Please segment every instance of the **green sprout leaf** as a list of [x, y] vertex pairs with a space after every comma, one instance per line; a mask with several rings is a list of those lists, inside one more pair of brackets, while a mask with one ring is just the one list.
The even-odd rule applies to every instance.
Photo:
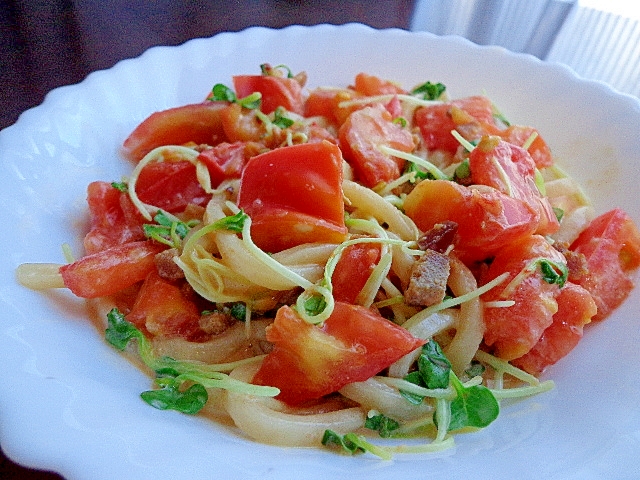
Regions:
[[423, 346], [421, 355], [418, 360], [418, 369], [423, 380], [427, 388], [433, 389], [440, 388], [447, 388], [449, 385], [449, 379], [451, 368], [451, 364], [445, 356], [437, 342], [432, 339]]
[[422, 98], [426, 100], [436, 100], [440, 98], [442, 94], [446, 91], [446, 86], [441, 83], [433, 83], [427, 80], [427, 82], [415, 88], [411, 93]]
[[565, 264], [546, 259], [540, 259], [539, 263], [543, 280], [550, 284], [557, 284], [562, 289], [568, 278], [568, 268]]
[[384, 438], [388, 438], [392, 436], [392, 431], [399, 428], [399, 423], [395, 420], [382, 414], [378, 414], [367, 418], [365, 422], [365, 427], [372, 430], [378, 431], [379, 435]]
[[295, 123], [294, 120], [290, 119], [285, 115], [286, 111], [283, 108], [279, 107], [274, 111], [274, 119], [272, 123], [280, 128], [285, 129], [291, 126]]
[[203, 385], [197, 383], [190, 386], [185, 390], [181, 390], [181, 382], [171, 379], [167, 381], [163, 379], [157, 379], [157, 383], [163, 388], [156, 390], [145, 391], [141, 394], [141, 398], [147, 403], [155, 408], [162, 410], [175, 410], [187, 414], [193, 415], [199, 412], [205, 405], [208, 400], [208, 394]]
[[218, 83], [213, 86], [212, 90], [207, 99], [211, 101], [224, 101], [228, 102], [233, 103], [237, 101], [237, 97], [233, 90], [223, 84]]
[[111, 185], [114, 188], [122, 192], [128, 192], [128, 184], [125, 182], [112, 182]]
[[246, 304], [242, 303], [243, 302], [239, 302], [232, 305], [229, 310], [230, 315], [234, 318], [240, 321], [245, 321], [247, 309]]
[[499, 416], [499, 404], [492, 392], [483, 385], [474, 385], [466, 388], [452, 372], [451, 377], [451, 382], [457, 393], [457, 397], [451, 401], [450, 407], [451, 411], [451, 418], [448, 429], [449, 431], [456, 430], [467, 427], [484, 428], [494, 421]]

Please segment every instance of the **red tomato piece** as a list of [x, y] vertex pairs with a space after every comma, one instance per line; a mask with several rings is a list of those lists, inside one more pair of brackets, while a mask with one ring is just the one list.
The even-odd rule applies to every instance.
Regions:
[[447, 180], [422, 180], [406, 198], [404, 204], [405, 212], [423, 232], [429, 231], [435, 225], [449, 220], [458, 223], [457, 237], [455, 249], [457, 255], [464, 263], [488, 259], [503, 247], [517, 240], [531, 235], [537, 227], [538, 215], [528, 204], [504, 194], [493, 188], [484, 186], [466, 187]]
[[408, 331], [396, 325], [369, 309], [336, 301], [334, 311], [321, 327], [309, 324], [300, 318], [294, 310], [285, 305], [278, 310], [274, 323], [268, 328], [267, 339], [275, 344], [273, 351], [267, 355], [255, 377], [253, 383], [278, 387], [281, 391], [278, 398], [290, 404], [300, 404], [306, 401], [317, 399], [338, 390], [348, 383], [363, 381], [378, 373], [406, 354], [424, 344], [424, 340], [413, 337]]
[[128, 321], [156, 336], [189, 338], [199, 331], [199, 324], [200, 312], [196, 304], [186, 296], [178, 285], [160, 277], [155, 268], [145, 278], [132, 309], [126, 316]]
[[319, 88], [311, 91], [305, 100], [304, 113], [305, 117], [321, 116], [327, 119], [337, 127], [341, 126], [352, 112], [363, 108], [363, 105], [340, 106], [343, 102], [347, 102], [362, 97], [362, 94], [350, 89], [337, 89]]
[[358, 73], [355, 78], [354, 90], [366, 96], [374, 96], [388, 94], [405, 94], [408, 92], [395, 83], [391, 81], [379, 78], [379, 77], [363, 73]]
[[535, 232], [541, 235], [551, 235], [559, 229], [560, 225], [548, 199], [542, 196], [535, 183], [535, 175], [536, 167], [534, 161], [526, 150], [502, 140], [497, 136], [484, 136], [469, 155], [469, 161], [472, 183], [490, 186], [514, 198], [521, 200], [531, 206], [532, 210], [537, 211], [539, 219], [537, 228]]
[[275, 149], [252, 158], [247, 164], [242, 175], [238, 200], [238, 204], [252, 219], [251, 234], [255, 244], [267, 252], [275, 252], [305, 243], [317, 242], [340, 243], [346, 238], [347, 230], [344, 221], [344, 206], [342, 190], [342, 157], [338, 146], [325, 141], [317, 143], [308, 143]]
[[352, 304], [355, 303], [356, 298], [366, 283], [372, 272], [379, 262], [381, 254], [381, 248], [380, 244], [372, 243], [359, 243], [348, 246], [344, 249], [331, 278], [333, 290], [334, 300]]
[[138, 161], [156, 147], [167, 145], [180, 145], [190, 142], [198, 144], [214, 144], [226, 138], [223, 130], [221, 112], [228, 106], [227, 102], [205, 102], [177, 107], [153, 113], [134, 129], [125, 141], [123, 146], [125, 154], [134, 161]]
[[124, 244], [86, 256], [70, 264], [62, 266], [60, 270], [65, 286], [71, 290], [76, 296], [84, 298], [94, 298], [108, 296], [135, 284], [145, 278], [149, 272], [155, 269], [154, 256], [167, 247], [148, 241], [139, 241]]
[[252, 157], [258, 154], [260, 150], [264, 147], [260, 144], [252, 142], [239, 142], [229, 143], [225, 142], [202, 151], [198, 156], [198, 160], [203, 162], [208, 168], [211, 180], [212, 187], [216, 188], [223, 180], [233, 178], [240, 178], [246, 162]]
[[293, 78], [289, 78], [267, 75], [240, 75], [232, 78], [236, 95], [240, 98], [248, 96], [255, 92], [260, 92], [262, 96], [260, 109], [263, 113], [268, 114], [274, 111], [278, 107], [282, 107], [286, 110], [292, 112], [302, 115], [304, 112], [304, 104], [302, 96], [302, 88], [299, 82]]
[[634, 286], [631, 275], [640, 265], [640, 232], [629, 216], [623, 210], [616, 208], [597, 217], [580, 235], [569, 249], [582, 254], [586, 257], [588, 273], [578, 278], [572, 279], [591, 293], [598, 307], [594, 320], [601, 320], [606, 317], [625, 300]]
[[136, 191], [140, 200], [154, 206], [171, 213], [182, 212], [190, 204], [205, 206], [212, 197], [203, 190], [197, 178], [196, 167], [191, 162], [184, 160], [180, 161], [151, 162], [142, 169], [136, 183]]
[[498, 251], [488, 270], [485, 283], [508, 271], [510, 275], [505, 282], [486, 293], [482, 298], [484, 301], [511, 300], [516, 301], [512, 307], [485, 308], [484, 317], [486, 328], [484, 340], [487, 345], [494, 348], [497, 356], [506, 360], [510, 360], [523, 356], [537, 344], [543, 333], [552, 323], [552, 318], [559, 308], [555, 299], [561, 290], [558, 284], [545, 282], [537, 264], [534, 269], [527, 271], [533, 261], [540, 258], [547, 259], [567, 265], [564, 256], [552, 247], [542, 236], [532, 235], [510, 244]]
[[554, 162], [550, 149], [545, 140], [541, 137], [536, 129], [532, 127], [513, 125], [498, 133], [504, 140], [512, 144], [522, 147], [529, 138], [536, 132], [537, 136], [527, 150], [534, 161], [537, 168], [540, 169], [552, 166]]
[[430, 150], [441, 150], [455, 155], [460, 143], [451, 135], [451, 130], [457, 130], [466, 140], [473, 141], [480, 139], [483, 135], [494, 134], [499, 131], [494, 120], [492, 103], [486, 96], [473, 96], [445, 103], [431, 105], [417, 109], [414, 115], [414, 122], [419, 128], [426, 147]]
[[144, 236], [142, 225], [146, 221], [132, 203], [127, 193], [120, 191], [107, 182], [96, 181], [89, 184], [87, 198], [90, 216], [90, 229], [84, 239], [85, 254], [92, 254], [115, 246], [134, 241], [143, 240]]
[[536, 376], [543, 372], [545, 368], [555, 363], [569, 353], [576, 346], [583, 336], [583, 328], [597, 312], [596, 304], [587, 290], [567, 281], [556, 298], [558, 310], [553, 316], [552, 323], [543, 333], [540, 339], [531, 350], [524, 355], [512, 361], [512, 364]]
[[379, 146], [385, 146], [405, 152], [412, 152], [415, 148], [413, 137], [410, 131], [393, 122], [391, 115], [381, 103], [352, 112], [339, 130], [339, 144], [346, 159], [354, 169], [356, 175], [362, 183], [369, 187], [374, 187], [380, 183], [387, 183], [398, 178], [404, 165], [405, 161], [389, 155], [380, 151]]

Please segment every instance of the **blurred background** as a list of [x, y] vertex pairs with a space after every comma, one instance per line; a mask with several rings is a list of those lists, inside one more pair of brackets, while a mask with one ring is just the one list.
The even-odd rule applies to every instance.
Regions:
[[[155, 45], [178, 45], [192, 38], [212, 36], [223, 31], [237, 31], [256, 25], [278, 28], [293, 24], [310, 25], [321, 23], [341, 24], [358, 21], [376, 28], [397, 28], [428, 31], [440, 35], [461, 35], [479, 44], [498, 45], [514, 51], [532, 54], [543, 60], [564, 63], [584, 77], [606, 82], [622, 92], [640, 97], [640, 3], [636, 0], [414, 0], [246, 0], [156, 0], [152, 2], [133, 0], [0, 0], [0, 130], [16, 122], [20, 113], [41, 103], [48, 92], [56, 87], [80, 82], [92, 71], [110, 68], [120, 60], [137, 56]], [[0, 452], [0, 480], [60, 480], [58, 475], [19, 467]]]

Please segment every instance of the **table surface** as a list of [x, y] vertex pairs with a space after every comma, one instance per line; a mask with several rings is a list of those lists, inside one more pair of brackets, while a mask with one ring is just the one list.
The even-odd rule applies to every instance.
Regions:
[[[0, 130], [16, 122], [20, 113], [41, 103], [48, 92], [56, 87], [80, 82], [92, 71], [109, 68], [120, 60], [137, 56], [150, 47], [158, 45], [178, 45], [192, 38], [208, 37], [223, 31], [237, 31], [256, 25], [278, 28], [293, 24], [309, 25], [321, 23], [341, 24], [351, 22], [359, 22], [378, 28], [408, 28], [414, 4], [413, 0], [358, 0], [345, 2], [338, 0], [246, 0], [190, 1], [160, 0], [154, 2], [114, 0], [105, 3], [100, 0], [52, 0], [46, 1], [4, 0], [0, 5]], [[24, 468], [14, 463], [0, 451], [0, 478], [7, 480], [60, 480], [60, 475]]]

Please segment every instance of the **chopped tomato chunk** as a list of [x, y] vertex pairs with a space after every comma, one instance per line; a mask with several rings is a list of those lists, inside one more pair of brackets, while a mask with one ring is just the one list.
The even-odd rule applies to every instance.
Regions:
[[211, 198], [210, 194], [205, 193], [197, 178], [195, 165], [188, 161], [182, 160], [179, 161], [151, 162], [142, 169], [136, 183], [136, 191], [140, 200], [154, 206], [171, 213], [182, 212], [190, 204], [205, 206]]
[[336, 266], [331, 278], [334, 298], [335, 300], [353, 304], [380, 260], [381, 250], [380, 244], [374, 243], [356, 243], [345, 248]]
[[573, 350], [583, 336], [583, 328], [597, 312], [597, 307], [589, 292], [577, 285], [567, 282], [561, 290], [556, 298], [559, 310], [553, 315], [552, 324], [545, 329], [540, 339], [528, 353], [512, 361], [514, 365], [534, 375], [538, 375], [543, 372], [545, 368], [555, 363]]
[[153, 113], [134, 129], [125, 141], [123, 147], [125, 154], [134, 161], [138, 161], [156, 147], [167, 145], [180, 145], [192, 142], [199, 144], [214, 144], [226, 138], [223, 130], [221, 113], [227, 106], [227, 102], [205, 102], [177, 107]]
[[451, 130], [456, 130], [467, 140], [474, 141], [488, 134], [495, 134], [499, 131], [494, 120], [492, 102], [485, 96], [473, 96], [445, 103], [432, 105], [417, 109], [414, 116], [414, 121], [419, 128], [426, 147], [430, 150], [442, 150], [451, 154], [455, 154], [459, 146], [459, 142], [451, 134]]
[[537, 135], [535, 139], [531, 144], [527, 150], [531, 156], [535, 163], [536, 167], [540, 169], [552, 166], [554, 162], [548, 145], [535, 128], [524, 126], [512, 125], [498, 133], [504, 140], [512, 144], [522, 147], [534, 133]]
[[358, 92], [366, 96], [374, 96], [386, 94], [406, 94], [407, 91], [394, 82], [372, 75], [364, 73], [358, 73], [355, 78], [355, 82], [354, 89]]
[[304, 106], [302, 96], [302, 88], [299, 82], [293, 78], [288, 78], [269, 75], [241, 75], [233, 77], [233, 82], [236, 93], [239, 98], [247, 96], [255, 92], [260, 92], [262, 95], [260, 110], [264, 113], [268, 114], [274, 111], [278, 107], [282, 107], [286, 110], [292, 112], [302, 115], [304, 112]]
[[485, 283], [506, 272], [510, 273], [505, 282], [483, 295], [483, 301], [492, 301], [513, 300], [515, 304], [508, 307], [497, 307], [485, 308], [484, 317], [486, 328], [484, 340], [487, 345], [494, 348], [496, 356], [508, 360], [518, 358], [530, 351], [539, 341], [543, 333], [552, 323], [552, 318], [559, 308], [556, 299], [561, 289], [557, 283], [549, 283], [543, 279], [540, 266], [535, 263], [538, 259], [546, 259], [559, 263], [565, 263], [564, 256], [552, 247], [542, 236], [532, 235], [503, 247], [496, 255], [488, 270]]
[[406, 330], [385, 319], [378, 314], [364, 307], [336, 302], [334, 311], [321, 328], [303, 321], [291, 307], [283, 306], [278, 310], [275, 321], [267, 330], [267, 339], [274, 343], [274, 349], [265, 359], [253, 380], [256, 384], [276, 386], [281, 392], [278, 398], [290, 404], [297, 404], [316, 399], [336, 391], [349, 383], [366, 380], [384, 369], [404, 355], [424, 344], [424, 340], [415, 338]]
[[571, 278], [574, 282], [579, 284], [591, 293], [598, 307], [598, 312], [593, 320], [601, 320], [606, 317], [625, 300], [634, 286], [631, 276], [633, 272], [640, 267], [640, 232], [629, 216], [622, 209], [616, 208], [597, 217], [590, 224], [571, 245], [570, 249], [585, 256], [588, 272], [578, 278]]
[[535, 183], [536, 165], [527, 151], [517, 146], [504, 141], [497, 136], [484, 136], [469, 155], [469, 161], [472, 183], [494, 187], [503, 193], [526, 203], [538, 214], [538, 223], [535, 233], [542, 235], [551, 235], [559, 229], [560, 225], [548, 199], [542, 196]]
[[156, 336], [162, 336], [169, 337], [176, 336], [188, 338], [199, 330], [199, 324], [200, 312], [196, 304], [184, 294], [182, 289], [176, 284], [162, 278], [154, 268], [145, 278], [132, 309], [126, 317], [128, 321]]
[[202, 151], [198, 156], [198, 160], [203, 162], [207, 166], [210, 176], [212, 187], [216, 188], [223, 180], [233, 178], [240, 178], [246, 162], [252, 157], [258, 154], [261, 149], [264, 148], [261, 144], [253, 142], [239, 142], [229, 143], [225, 142]]
[[344, 206], [342, 190], [342, 157], [338, 146], [325, 141], [279, 148], [252, 158], [247, 164], [242, 176], [238, 204], [252, 219], [251, 234], [255, 244], [266, 251], [275, 252], [304, 243], [320, 242], [341, 243], [346, 237], [347, 231], [344, 221]]
[[483, 260], [493, 255], [503, 247], [517, 240], [530, 235], [536, 230], [538, 215], [529, 205], [522, 201], [508, 196], [493, 188], [484, 186], [474, 187], [466, 187], [447, 180], [425, 180], [420, 182], [406, 198], [404, 204], [405, 212], [423, 232], [429, 231], [435, 225], [449, 220], [458, 224], [457, 238], [455, 246], [455, 250], [460, 259], [465, 262]]
[[369, 187], [374, 187], [382, 182], [388, 183], [398, 178], [404, 165], [405, 161], [385, 153], [380, 150], [381, 145], [405, 152], [410, 152], [414, 150], [415, 144], [410, 131], [393, 122], [393, 118], [383, 105], [377, 104], [352, 112], [339, 130], [339, 144], [347, 161], [354, 169], [359, 180]]
[[117, 189], [107, 182], [96, 181], [89, 184], [87, 192], [87, 198], [90, 216], [90, 229], [84, 239], [85, 253], [90, 254], [129, 242], [145, 239], [142, 227], [145, 220], [131, 201], [128, 194]]
[[145, 278], [149, 272], [155, 269], [154, 256], [166, 247], [147, 241], [138, 241], [124, 244], [86, 256], [72, 263], [59, 268], [65, 285], [77, 296], [84, 298], [94, 298], [108, 296], [135, 284]]

